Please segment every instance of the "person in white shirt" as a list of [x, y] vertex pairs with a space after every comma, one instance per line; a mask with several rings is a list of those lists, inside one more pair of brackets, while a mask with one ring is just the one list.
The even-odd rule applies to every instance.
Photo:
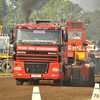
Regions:
[[80, 39], [79, 35], [76, 33], [74, 33], [74, 35], [73, 39]]

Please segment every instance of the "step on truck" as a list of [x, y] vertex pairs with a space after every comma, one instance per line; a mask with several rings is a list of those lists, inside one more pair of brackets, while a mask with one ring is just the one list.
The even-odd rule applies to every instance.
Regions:
[[88, 52], [86, 48], [87, 45], [86, 40], [86, 35], [84, 27], [84, 22], [80, 21], [66, 21], [65, 27], [66, 26], [68, 27], [66, 27], [68, 30], [68, 63], [72, 64], [72, 68], [71, 77], [72, 82], [71, 82], [72, 84], [77, 83], [81, 83], [79, 84], [87, 85], [85, 84], [93, 86], [94, 84], [94, 64], [92, 60], [91, 62], [88, 58]]
[[56, 85], [64, 85], [67, 81], [69, 82], [71, 78], [71, 65], [68, 65], [67, 59], [67, 55], [68, 51], [67, 52], [68, 47], [67, 42], [68, 44], [68, 40], [67, 27], [62, 27], [58, 25], [60, 24], [51, 24], [51, 21], [47, 20], [38, 20], [37, 19], [36, 24], [21, 24], [16, 26], [15, 32], [14, 51], [13, 60], [14, 58], [14, 77], [16, 80], [16, 85], [23, 85], [24, 82], [28, 82], [30, 84], [38, 84], [39, 82], [39, 80], [53, 80], [53, 83], [54, 81]]

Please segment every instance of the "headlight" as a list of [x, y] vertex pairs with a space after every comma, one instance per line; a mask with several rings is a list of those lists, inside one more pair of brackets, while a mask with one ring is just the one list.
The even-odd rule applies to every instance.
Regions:
[[52, 68], [52, 71], [60, 71], [60, 69], [58, 68]]
[[14, 67], [14, 70], [21, 70], [21, 67]]

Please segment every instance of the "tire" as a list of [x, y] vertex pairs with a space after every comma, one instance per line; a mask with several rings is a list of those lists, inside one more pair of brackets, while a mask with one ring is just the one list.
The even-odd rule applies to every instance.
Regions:
[[28, 85], [38, 85], [39, 84], [39, 80], [29, 80]]
[[89, 69], [89, 78], [88, 85], [91, 87], [95, 86], [94, 85], [94, 67], [93, 67]]
[[84, 79], [84, 75], [82, 74], [80, 74], [80, 81], [82, 81], [83, 83]]
[[70, 85], [73, 86], [74, 82], [73, 81], [73, 67], [71, 70], [71, 78], [69, 80]]
[[71, 79], [68, 80], [64, 82], [64, 86], [71, 86]]
[[33, 83], [34, 85], [38, 85], [39, 84], [39, 80], [34, 80]]
[[81, 72], [80, 77], [79, 85], [82, 86], [87, 86], [87, 82], [86, 84], [84, 76]]
[[23, 81], [21, 80], [16, 79], [16, 85], [23, 85]]
[[59, 80], [55, 80], [56, 87], [57, 86], [63, 86], [64, 84], [64, 82]]
[[33, 85], [33, 81], [29, 80], [28, 85]]
[[[8, 73], [12, 73], [13, 71], [13, 62], [9, 60], [8, 61]], [[4, 61], [1, 66], [1, 68], [2, 72], [6, 73], [7, 64], [7, 60], [4, 60]]]
[[71, 73], [71, 80], [70, 78], [69, 82], [72, 87], [73, 83], [73, 75]]

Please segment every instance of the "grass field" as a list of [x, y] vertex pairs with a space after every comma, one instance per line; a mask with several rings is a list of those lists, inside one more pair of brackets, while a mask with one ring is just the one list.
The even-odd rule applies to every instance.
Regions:
[[7, 75], [13, 76], [13, 73], [0, 73], [0, 76], [9, 76]]

